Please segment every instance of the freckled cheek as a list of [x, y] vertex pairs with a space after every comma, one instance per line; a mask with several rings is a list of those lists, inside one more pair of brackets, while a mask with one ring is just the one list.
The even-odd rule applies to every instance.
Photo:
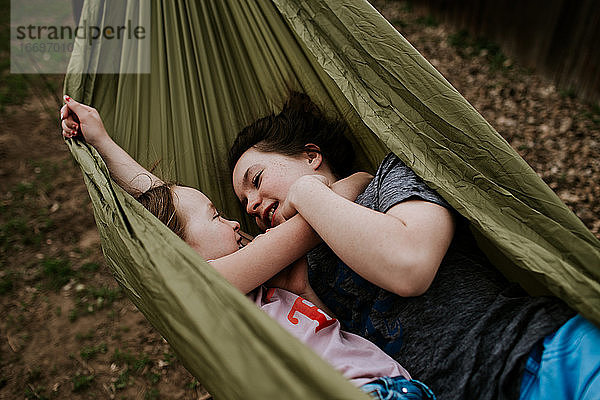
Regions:
[[291, 175], [286, 175], [284, 170], [276, 175], [272, 175], [269, 179], [264, 181], [264, 190], [265, 194], [277, 199], [280, 201], [286, 198], [290, 187], [295, 180]]

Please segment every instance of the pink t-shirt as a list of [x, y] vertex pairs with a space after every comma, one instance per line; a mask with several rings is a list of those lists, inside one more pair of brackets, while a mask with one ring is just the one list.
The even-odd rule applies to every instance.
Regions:
[[356, 386], [361, 386], [377, 378], [385, 376], [403, 376], [410, 380], [410, 375], [402, 366], [371, 342], [359, 336], [341, 330], [339, 322], [311, 303], [303, 298], [283, 289], [261, 287], [247, 295], [250, 299], [294, 336], [311, 348], [326, 361], [339, 371]]

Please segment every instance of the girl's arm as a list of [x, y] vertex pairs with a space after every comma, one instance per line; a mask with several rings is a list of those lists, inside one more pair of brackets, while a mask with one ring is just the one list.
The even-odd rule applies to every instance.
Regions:
[[[226, 279], [244, 293], [248, 293], [269, 279], [299, 258], [320, 242], [319, 238], [299, 214], [286, 223], [264, 235], [260, 235], [244, 248], [232, 254], [210, 262]], [[163, 182], [140, 165], [111, 139], [105, 129], [98, 113], [94, 108], [81, 104], [65, 96], [66, 105], [61, 110], [63, 137], [73, 137], [81, 134], [89, 144], [96, 148], [106, 163], [113, 179], [124, 189], [134, 196], [142, 193], [154, 185], [159, 185]]]
[[[289, 219], [255, 238], [251, 243], [236, 252], [212, 261], [211, 264], [235, 286], [244, 293], [248, 293], [275, 276], [291, 264], [302, 257], [310, 250], [320, 243], [321, 239], [301, 215], [295, 215]], [[301, 272], [293, 271], [297, 266], [288, 267], [292, 270], [284, 271], [289, 276], [276, 280], [277, 286], [304, 297], [320, 307], [324, 306], [319, 300], [315, 300], [316, 295]], [[373, 177], [369, 174], [362, 172], [336, 182], [330, 190], [338, 197], [354, 200], [363, 191]]]
[[70, 138], [82, 133], [86, 141], [98, 151], [105, 162], [113, 179], [125, 190], [133, 196], [138, 196], [152, 187], [162, 185], [162, 181], [139, 164], [111, 139], [104, 127], [98, 112], [94, 108], [81, 104], [65, 95], [66, 104], [61, 110], [63, 136]]
[[359, 205], [337, 195], [321, 180], [309, 174], [298, 179], [290, 188], [286, 207], [294, 208], [304, 218], [346, 265], [371, 282], [387, 290], [402, 296], [414, 296], [422, 294], [428, 289], [451, 242], [454, 232], [454, 221], [449, 210], [436, 204], [419, 200], [411, 200], [400, 203], [389, 209], [385, 214]]
[[[248, 293], [267, 281], [304, 255], [322, 241], [319, 237], [300, 215], [296, 216], [263, 234], [256, 236], [252, 242], [232, 254], [211, 261], [211, 265], [218, 271], [232, 284], [244, 293]], [[297, 286], [293, 291], [304, 290]]]

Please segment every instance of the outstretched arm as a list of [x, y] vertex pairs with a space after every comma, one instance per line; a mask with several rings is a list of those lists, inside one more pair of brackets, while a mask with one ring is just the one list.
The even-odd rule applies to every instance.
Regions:
[[[212, 265], [231, 283], [243, 292], [247, 293], [263, 283], [301, 257], [321, 240], [301, 217], [297, 216], [280, 228], [268, 234], [259, 236], [253, 242], [237, 252], [213, 261]], [[140, 165], [111, 139], [104, 127], [98, 112], [93, 108], [79, 103], [65, 96], [66, 103], [61, 112], [63, 135], [68, 138], [80, 135], [99, 152], [107, 165], [112, 177], [121, 187], [134, 196], [142, 193], [154, 186], [159, 185], [163, 182]]]
[[125, 190], [133, 196], [140, 195], [152, 187], [162, 185], [162, 181], [139, 164], [117, 144], [111, 138], [106, 131], [97, 110], [65, 96], [65, 104], [61, 110], [63, 136], [68, 138], [80, 135], [99, 152], [106, 164], [113, 179]]
[[[321, 241], [301, 216], [297, 216], [278, 229], [256, 238], [253, 242], [237, 252], [213, 261], [212, 265], [231, 283], [244, 293], [251, 291], [300, 258], [309, 250]], [[112, 140], [106, 131], [97, 110], [65, 96], [66, 105], [61, 109], [63, 136], [70, 138], [80, 135], [99, 152], [108, 167], [112, 177], [121, 187], [134, 196], [141, 194], [154, 186], [161, 185], [162, 181], [139, 164]]]

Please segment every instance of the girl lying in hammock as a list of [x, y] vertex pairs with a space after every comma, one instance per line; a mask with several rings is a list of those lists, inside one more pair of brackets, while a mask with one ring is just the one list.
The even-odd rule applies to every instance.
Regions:
[[[297, 250], [286, 249], [285, 243], [293, 243], [291, 234], [300, 235], [303, 243], [317, 245], [316, 237], [308, 225], [299, 216], [263, 235], [246, 245], [238, 222], [224, 219], [205, 195], [196, 189], [165, 183], [138, 164], [109, 137], [96, 110], [81, 104], [65, 96], [66, 105], [61, 110], [63, 136], [69, 138], [81, 134], [89, 144], [96, 148], [106, 163], [114, 179], [128, 192], [133, 195], [153, 214], [213, 265], [221, 274], [292, 334], [310, 347], [353, 383], [377, 399], [435, 399], [433, 393], [421, 382], [412, 379], [403, 367], [368, 340], [340, 329], [340, 323], [325, 312], [322, 303], [308, 284], [304, 283], [302, 297], [286, 290], [260, 285], [305, 253], [310, 247]], [[353, 200], [372, 178], [367, 174], [359, 173], [337, 183], [333, 189]], [[306, 259], [302, 258], [296, 263], [305, 263]], [[301, 267], [292, 270], [307, 270]], [[270, 283], [277, 283], [277, 278]]]
[[[367, 338], [427, 383], [440, 399], [600, 399], [600, 330], [555, 298], [530, 296], [499, 273], [477, 246], [464, 220], [394, 154], [387, 155], [372, 181], [354, 202], [335, 193], [324, 181], [333, 182], [348, 175], [353, 161], [351, 144], [344, 138], [346, 126], [326, 117], [306, 95], [294, 93], [279, 113], [259, 119], [239, 133], [230, 153], [234, 190], [247, 211], [262, 229], [277, 226], [298, 212], [326, 242], [308, 253], [308, 279], [311, 287], [347, 330]], [[300, 281], [295, 290], [302, 290]]]

